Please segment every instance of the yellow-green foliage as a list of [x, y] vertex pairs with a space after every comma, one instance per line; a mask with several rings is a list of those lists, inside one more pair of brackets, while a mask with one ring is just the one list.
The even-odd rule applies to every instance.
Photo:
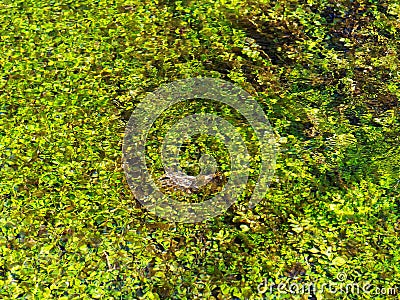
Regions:
[[[324, 283], [336, 280], [338, 272], [346, 272], [348, 282], [370, 282], [379, 288], [400, 285], [399, 152], [399, 111], [400, 3], [393, 1], [340, 0], [278, 1], [259, 0], [141, 1], [3, 0], [0, 7], [0, 298], [47, 299], [51, 298], [160, 299], [262, 299], [256, 287], [266, 279], [276, 283], [293, 281], [293, 277]], [[253, 95], [262, 106], [281, 142], [276, 175], [265, 200], [251, 211], [239, 202], [224, 215], [197, 225], [168, 224], [150, 214], [136, 203], [125, 181], [121, 161], [124, 128], [134, 107], [146, 94], [165, 82], [196, 76], [217, 77], [235, 82]], [[159, 155], [153, 146], [160, 142], [149, 138], [149, 162], [156, 177], [160, 171]], [[222, 162], [226, 154], [222, 146], [212, 150], [213, 143], [199, 140], [198, 145], [218, 156]], [[326, 291], [316, 295], [320, 299], [359, 299], [360, 295], [331, 295]], [[233, 118], [236, 113], [208, 105], [208, 110]], [[197, 151], [193, 145], [186, 149], [184, 160], [195, 160]], [[193, 112], [197, 106], [177, 107], [170, 115]], [[239, 120], [245, 135], [253, 136]], [[388, 297], [363, 294], [362, 297], [383, 298]]]

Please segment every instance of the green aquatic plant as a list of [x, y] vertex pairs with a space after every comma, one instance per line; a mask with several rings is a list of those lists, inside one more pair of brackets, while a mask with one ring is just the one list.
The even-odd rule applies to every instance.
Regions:
[[[0, 298], [167, 299], [261, 299], [264, 295], [256, 288], [265, 281], [277, 284], [295, 281], [329, 283], [345, 272], [347, 282], [370, 282], [378, 288], [399, 286], [400, 232], [399, 207], [399, 75], [400, 5], [395, 1], [338, 0], [278, 1], [263, 0], [151, 1], [55, 1], [30, 0], [26, 1], [1, 1], [0, 11]], [[175, 106], [155, 123], [148, 140], [148, 165], [156, 178], [162, 176], [159, 148], [163, 135], [177, 117], [196, 111], [219, 114], [234, 124], [251, 149], [253, 175], [241, 200], [220, 216], [200, 224], [170, 224], [144, 210], [131, 195], [121, 165], [123, 133], [130, 115], [140, 101], [162, 83], [189, 77], [213, 77], [228, 80], [247, 90], [262, 107], [280, 139], [280, 149], [275, 176], [263, 201], [250, 211], [244, 203], [251, 193], [259, 161], [254, 133], [236, 111], [210, 102], [194, 101]], [[227, 150], [216, 140], [195, 136], [182, 151], [182, 167], [194, 176], [199, 171], [198, 160], [200, 150], [217, 157], [220, 172], [229, 173]], [[347, 293], [333, 295], [319, 290], [314, 296], [318, 299], [337, 298], [358, 299], [359, 295]], [[208, 197], [213, 193], [193, 194], [186, 200], [195, 202]], [[364, 298], [386, 299], [389, 295], [363, 293]]]

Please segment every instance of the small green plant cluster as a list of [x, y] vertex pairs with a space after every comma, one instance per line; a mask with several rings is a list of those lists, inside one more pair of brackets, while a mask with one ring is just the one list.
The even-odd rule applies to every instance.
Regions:
[[[138, 1], [3, 0], [0, 6], [0, 299], [262, 299], [268, 297], [304, 300], [307, 295], [274, 292], [259, 293], [258, 286], [266, 280], [271, 283], [312, 282], [326, 283], [338, 281], [338, 274], [346, 274], [345, 283], [368, 282], [379, 288], [400, 287], [400, 176], [399, 118], [400, 74], [400, 3], [395, 0], [290, 0], [278, 1], [266, 0]], [[245, 196], [224, 214], [201, 224], [170, 224], [146, 211], [134, 199], [126, 182], [121, 163], [124, 128], [137, 103], [161, 84], [178, 79], [200, 76], [230, 80], [250, 93], [263, 108], [279, 138], [280, 147], [275, 176], [263, 201], [251, 210], [245, 206], [260, 164], [254, 133], [235, 110], [200, 100], [177, 105], [158, 119], [149, 135], [147, 145], [148, 165], [155, 179], [162, 175], [159, 144], [177, 118], [199, 111], [219, 114], [236, 125], [251, 150], [253, 173]], [[198, 159], [201, 152], [215, 156], [221, 173], [229, 174], [229, 161], [225, 147], [213, 138], [200, 136], [187, 143], [182, 150], [182, 166], [190, 175], [199, 173]], [[312, 299], [387, 299], [388, 295], [317, 292]], [[211, 196], [212, 192], [199, 195], [201, 199]], [[193, 194], [190, 201], [200, 200]]]

